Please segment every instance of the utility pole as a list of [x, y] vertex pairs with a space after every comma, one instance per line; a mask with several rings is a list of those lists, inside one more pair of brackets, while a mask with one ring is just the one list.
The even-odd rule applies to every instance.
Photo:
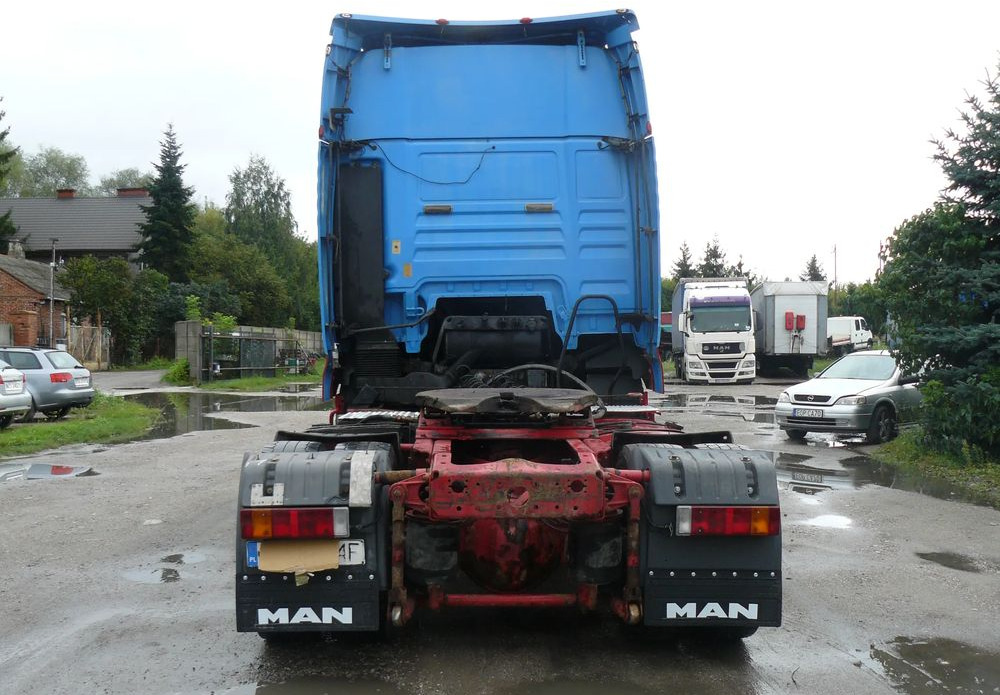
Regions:
[[835, 243], [833, 248], [834, 260], [834, 278], [833, 285], [836, 290], [837, 284], [837, 248]]
[[56, 243], [59, 238], [51, 238], [52, 250], [52, 255], [50, 265], [50, 283], [49, 306], [49, 348], [55, 348], [54, 331], [54, 273], [56, 265]]

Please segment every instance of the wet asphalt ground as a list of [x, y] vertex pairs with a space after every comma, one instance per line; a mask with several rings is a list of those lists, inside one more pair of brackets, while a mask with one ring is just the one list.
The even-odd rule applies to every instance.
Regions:
[[774, 428], [770, 410], [782, 384], [708, 387], [669, 384], [662, 415], [692, 430], [731, 430], [738, 443], [777, 452], [782, 481], [784, 624], [729, 646], [682, 636], [629, 632], [610, 616], [582, 616], [572, 612], [466, 611], [420, 616], [387, 644], [343, 638], [274, 649], [252, 634], [236, 633], [232, 606], [236, 487], [243, 452], [265, 445], [277, 429], [299, 429], [323, 419], [323, 412], [301, 410], [310, 400], [288, 394], [215, 396], [184, 391], [158, 396], [157, 374], [95, 374], [99, 389], [167, 401], [174, 423], [147, 440], [113, 447], [79, 446], [33, 457], [30, 462], [89, 466], [97, 475], [60, 479], [11, 479], [0, 484], [0, 606], [0, 693], [22, 693], [432, 694], [607, 695], [618, 693], [905, 693], [1000, 693], [1000, 512], [889, 486], [899, 482], [871, 465], [861, 440], [810, 435], [805, 442], [792, 442]]

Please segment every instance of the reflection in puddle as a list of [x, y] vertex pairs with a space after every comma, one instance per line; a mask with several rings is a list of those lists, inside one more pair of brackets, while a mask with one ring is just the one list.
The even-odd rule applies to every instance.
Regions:
[[1000, 653], [984, 651], [962, 642], [939, 638], [924, 640], [898, 637], [882, 649], [871, 646], [871, 657], [880, 663], [899, 691], [911, 695], [929, 695], [946, 692], [985, 694], [995, 692], [1000, 679]]
[[253, 426], [239, 423], [212, 414], [231, 412], [273, 412], [305, 410], [320, 401], [319, 397], [273, 396], [263, 396], [193, 392], [157, 392], [125, 396], [129, 400], [133, 400], [149, 407], [159, 409], [162, 414], [155, 426], [145, 435], [144, 439], [154, 439], [167, 438], [196, 431], [244, 428]]
[[615, 693], [627, 693], [637, 695], [652, 695], [663, 691], [643, 688], [633, 683], [598, 681], [587, 681], [567, 678], [527, 683], [497, 691], [498, 695], [521, 695], [528, 693], [535, 695], [609, 695]]
[[955, 553], [941, 552], [930, 552], [926, 553], [915, 553], [918, 557], [941, 565], [948, 568], [967, 572], [978, 573], [981, 571], [974, 560], [969, 557]]
[[232, 690], [224, 691], [224, 695], [329, 695], [340, 693], [347, 695], [400, 695], [404, 692], [389, 684], [374, 680], [353, 680], [334, 678], [302, 677], [291, 679], [281, 683], [262, 683], [256, 686], [250, 685]]

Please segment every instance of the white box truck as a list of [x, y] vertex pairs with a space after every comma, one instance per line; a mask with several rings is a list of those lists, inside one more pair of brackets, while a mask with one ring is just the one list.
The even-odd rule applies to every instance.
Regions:
[[831, 353], [838, 355], [855, 350], [868, 349], [872, 347], [873, 341], [873, 335], [864, 317], [856, 316], [838, 316], [829, 318], [827, 322], [827, 333], [828, 347]]
[[751, 298], [756, 320], [756, 352], [758, 372], [762, 375], [773, 375], [783, 368], [789, 369], [798, 376], [807, 377], [815, 357], [827, 354], [828, 287], [826, 282], [764, 282], [752, 290]]
[[747, 278], [681, 278], [675, 287], [672, 299], [672, 326], [671, 347], [677, 376], [685, 381], [717, 384], [736, 383], [751, 384], [756, 374], [754, 326]]

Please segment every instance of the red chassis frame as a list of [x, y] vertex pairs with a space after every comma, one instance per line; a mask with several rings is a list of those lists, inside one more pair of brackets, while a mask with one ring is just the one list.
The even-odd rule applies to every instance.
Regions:
[[[493, 579], [502, 578], [500, 590], [482, 593], [451, 593], [437, 585], [429, 585], [425, 603], [434, 610], [447, 606], [486, 607], [546, 607], [577, 606], [587, 611], [597, 606], [598, 586], [579, 582], [574, 593], [529, 593], [522, 590], [528, 576], [540, 566], [556, 566], [564, 557], [566, 533], [552, 527], [560, 522], [625, 523], [625, 577], [623, 594], [612, 599], [613, 611], [629, 624], [642, 621], [642, 599], [639, 581], [639, 524], [648, 471], [610, 469], [613, 435], [620, 431], [657, 436], [681, 431], [675, 425], [653, 423], [653, 413], [640, 410], [632, 417], [598, 419], [567, 418], [550, 427], [477, 428], [455, 423], [447, 416], [430, 418], [421, 414], [413, 445], [403, 445], [412, 468], [379, 474], [379, 482], [390, 483], [389, 498], [392, 512], [389, 617], [396, 626], [406, 623], [417, 605], [404, 584], [406, 520], [463, 524], [459, 546], [489, 566], [483, 572]], [[577, 460], [568, 466], [519, 458], [454, 462], [456, 443], [500, 440], [563, 443]]]

